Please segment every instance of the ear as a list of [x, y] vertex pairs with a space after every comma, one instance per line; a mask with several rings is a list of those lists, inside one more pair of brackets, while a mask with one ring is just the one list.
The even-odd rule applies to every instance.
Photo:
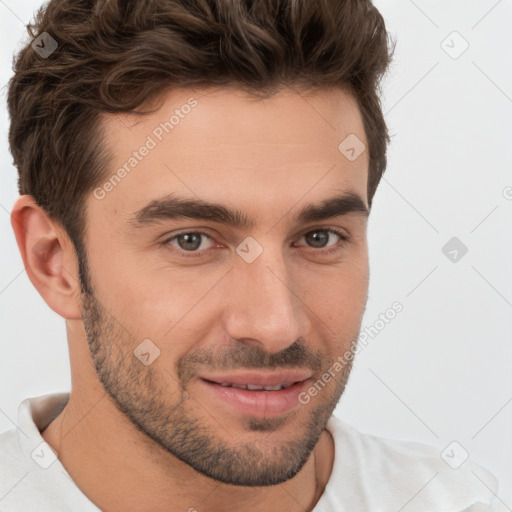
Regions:
[[81, 319], [80, 300], [80, 287], [78, 279], [78, 262], [73, 244], [62, 227], [37, 205], [33, 197], [28, 195], [21, 195], [16, 202], [11, 213], [11, 223], [27, 274], [31, 282], [51, 309], [66, 319]]

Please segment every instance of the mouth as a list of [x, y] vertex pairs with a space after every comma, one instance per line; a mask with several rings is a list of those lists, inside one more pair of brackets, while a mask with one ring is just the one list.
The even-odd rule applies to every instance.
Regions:
[[287, 383], [279, 384], [275, 386], [260, 386], [252, 384], [245, 384], [247, 385], [242, 384], [228, 383], [224, 382], [219, 384], [218, 382], [208, 381], [214, 384], [218, 384], [224, 387], [231, 387], [239, 389], [244, 389], [252, 391], [258, 390], [273, 391], [278, 391], [282, 389], [286, 389], [290, 387], [296, 383]]
[[289, 413], [300, 405], [299, 396], [311, 378], [311, 371], [288, 371], [276, 373], [257, 373], [253, 372], [241, 374], [221, 375], [204, 375], [199, 378], [199, 382], [207, 396], [211, 398], [216, 405], [221, 404], [232, 412], [235, 411], [244, 415], [269, 418]]

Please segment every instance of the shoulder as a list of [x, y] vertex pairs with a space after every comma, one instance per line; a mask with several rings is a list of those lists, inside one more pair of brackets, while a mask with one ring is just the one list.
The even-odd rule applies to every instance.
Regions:
[[[475, 507], [485, 506], [474, 510], [488, 510], [496, 496], [498, 486], [497, 481], [490, 473], [469, 460], [469, 455], [459, 443], [449, 446], [448, 450], [441, 450], [421, 443], [392, 440], [362, 433], [353, 427], [333, 416], [328, 423], [328, 429], [332, 434], [335, 444], [335, 459], [330, 481], [336, 485], [330, 490], [339, 489], [363, 510], [399, 510], [407, 504], [406, 511], [425, 512], [435, 510], [465, 511]], [[387, 508], [382, 508], [385, 502]]]
[[23, 488], [23, 482], [30, 473], [30, 469], [27, 464], [27, 461], [23, 455], [16, 428], [13, 428], [0, 434], [0, 510], [14, 510], [9, 507], [13, 497], [18, 492], [16, 488]]
[[25, 400], [19, 406], [17, 426], [0, 434], [0, 512], [17, 512], [21, 510], [36, 510], [40, 512], [68, 512], [74, 510], [93, 512], [99, 511], [76, 486], [53, 450], [44, 440], [39, 430], [53, 417], [67, 395], [62, 393]]
[[12, 476], [16, 476], [18, 474], [23, 474], [23, 470], [26, 469], [23, 456], [16, 429], [13, 428], [0, 434], [0, 496], [4, 495], [9, 485]]

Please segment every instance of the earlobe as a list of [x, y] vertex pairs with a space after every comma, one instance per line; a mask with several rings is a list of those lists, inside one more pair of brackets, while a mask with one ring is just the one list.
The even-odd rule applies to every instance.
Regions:
[[11, 213], [11, 222], [27, 274], [31, 282], [51, 309], [66, 319], [81, 319], [79, 300], [79, 288], [76, 256], [71, 242], [65, 232], [56, 221], [50, 218], [44, 209], [38, 206], [32, 196], [22, 194], [16, 202]]

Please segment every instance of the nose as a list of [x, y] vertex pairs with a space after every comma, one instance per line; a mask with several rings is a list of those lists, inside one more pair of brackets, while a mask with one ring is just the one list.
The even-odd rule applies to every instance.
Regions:
[[230, 272], [229, 289], [229, 299], [226, 303], [224, 318], [226, 330], [232, 338], [257, 344], [268, 353], [275, 353], [283, 350], [308, 333], [310, 322], [304, 302], [305, 297], [300, 296], [302, 292], [292, 269], [287, 266], [279, 249], [271, 251], [267, 247], [255, 261], [248, 263], [241, 259], [235, 263], [234, 269]]

